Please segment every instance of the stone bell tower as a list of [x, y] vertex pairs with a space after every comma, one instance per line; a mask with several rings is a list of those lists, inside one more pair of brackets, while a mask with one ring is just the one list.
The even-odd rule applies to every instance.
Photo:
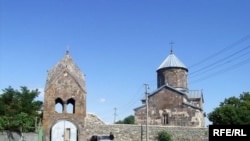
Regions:
[[44, 104], [42, 125], [43, 129], [43, 141], [69, 141], [67, 140], [74, 141], [85, 141], [86, 139], [84, 130], [86, 113], [86, 96], [85, 79], [83, 75], [78, 67], [73, 61], [68, 50], [65, 56], [50, 70], [48, 72], [45, 89]]

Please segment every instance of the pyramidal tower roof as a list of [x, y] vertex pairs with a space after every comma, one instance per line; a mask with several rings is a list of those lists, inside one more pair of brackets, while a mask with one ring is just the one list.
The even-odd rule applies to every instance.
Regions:
[[67, 72], [67, 73], [73, 77], [75, 81], [79, 84], [82, 89], [85, 90], [85, 80], [84, 76], [78, 67], [74, 62], [70, 55], [68, 50], [67, 49], [66, 54], [52, 69], [48, 71], [47, 81], [46, 83], [45, 90], [49, 87], [56, 78], [63, 73]]
[[188, 70], [186, 66], [175, 56], [172, 49], [171, 49], [170, 53], [167, 57], [161, 64], [158, 68], [157, 70], [159, 70], [165, 68], [182, 68]]

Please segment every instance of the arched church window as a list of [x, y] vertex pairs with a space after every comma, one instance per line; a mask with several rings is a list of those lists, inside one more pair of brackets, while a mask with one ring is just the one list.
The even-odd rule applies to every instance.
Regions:
[[163, 116], [163, 125], [169, 124], [169, 115], [166, 113], [164, 113]]
[[61, 98], [57, 98], [55, 101], [55, 112], [58, 113], [63, 113], [64, 109], [63, 104], [63, 102]]
[[157, 77], [158, 81], [158, 87], [162, 87], [160, 86], [164, 85], [165, 81], [164, 83], [164, 75], [162, 73], [158, 73], [158, 77], [157, 75], [158, 79]]
[[67, 100], [67, 113], [71, 113], [71, 114], [75, 113], [75, 100], [72, 98], [71, 98]]

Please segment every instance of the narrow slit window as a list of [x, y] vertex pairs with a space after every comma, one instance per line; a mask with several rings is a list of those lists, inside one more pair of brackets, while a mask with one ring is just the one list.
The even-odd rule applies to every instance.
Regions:
[[164, 114], [163, 117], [163, 123], [164, 125], [169, 124], [169, 118], [168, 114]]

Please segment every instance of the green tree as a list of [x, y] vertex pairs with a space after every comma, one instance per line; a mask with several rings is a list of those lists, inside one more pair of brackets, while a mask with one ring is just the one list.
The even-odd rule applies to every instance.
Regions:
[[124, 119], [124, 124], [134, 124], [135, 122], [134, 116], [132, 115], [129, 116]]
[[163, 130], [164, 131], [160, 131], [158, 134], [158, 141], [172, 141], [172, 136], [167, 132]]
[[222, 101], [219, 106], [220, 107], [215, 108], [212, 112], [208, 114], [208, 119], [213, 122], [214, 125], [241, 125], [250, 124], [250, 93], [248, 92], [242, 92], [244, 93], [240, 94], [239, 98], [235, 97], [230, 97], [225, 99], [223, 103]]
[[129, 116], [125, 118], [123, 119], [125, 120], [120, 120], [115, 123], [118, 124], [134, 124], [135, 122], [134, 116], [132, 115]]
[[118, 120], [120, 121], [115, 122], [115, 124], [124, 124], [124, 121], [122, 120]]
[[41, 114], [39, 112], [41, 109], [43, 103], [40, 101], [36, 101], [35, 98], [41, 93], [37, 90], [39, 89], [34, 90], [30, 90], [26, 87], [21, 87], [20, 90], [15, 90], [11, 87], [9, 87], [3, 90], [3, 94], [0, 95], [0, 130], [21, 131], [27, 132], [35, 130], [34, 126], [35, 126], [37, 119], [41, 118]]

